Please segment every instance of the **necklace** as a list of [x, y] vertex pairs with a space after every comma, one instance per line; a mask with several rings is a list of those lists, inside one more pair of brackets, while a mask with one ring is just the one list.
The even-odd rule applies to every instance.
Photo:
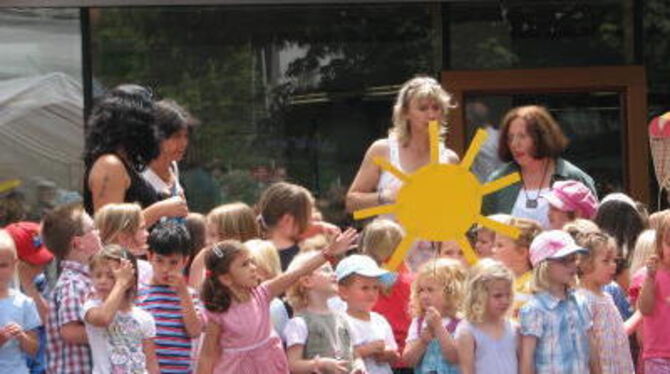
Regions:
[[526, 198], [526, 208], [531, 209], [536, 209], [538, 206], [538, 199], [539, 199], [544, 181], [547, 175], [547, 172], [549, 168], [549, 161], [548, 159], [544, 167], [543, 176], [541, 182], [538, 188], [538, 191], [535, 198], [531, 198], [527, 192], [527, 189], [525, 181], [523, 178], [523, 172], [522, 175], [523, 184], [524, 186], [523, 191]]

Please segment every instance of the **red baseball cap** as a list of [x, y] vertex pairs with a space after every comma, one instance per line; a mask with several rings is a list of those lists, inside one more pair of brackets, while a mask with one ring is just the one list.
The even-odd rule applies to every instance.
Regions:
[[7, 231], [14, 241], [17, 252], [17, 256], [21, 260], [34, 265], [44, 265], [53, 260], [53, 255], [44, 245], [40, 233], [40, 228], [39, 224], [32, 222], [20, 222], [7, 225], [4, 229]]

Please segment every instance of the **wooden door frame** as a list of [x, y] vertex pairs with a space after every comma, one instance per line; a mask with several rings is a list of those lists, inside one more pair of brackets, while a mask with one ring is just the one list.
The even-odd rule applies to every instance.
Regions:
[[452, 96], [458, 106], [449, 113], [450, 132], [446, 143], [460, 155], [464, 154], [466, 139], [464, 96], [471, 94], [525, 94], [530, 93], [612, 91], [622, 93], [622, 110], [626, 120], [623, 132], [625, 139], [623, 146], [623, 158], [625, 165], [623, 169], [625, 191], [636, 199], [646, 203], [650, 202], [649, 149], [647, 130], [647, 85], [645, 67], [636, 65], [634, 66], [613, 66], [593, 67], [475, 71], [443, 71], [441, 75], [441, 83]]

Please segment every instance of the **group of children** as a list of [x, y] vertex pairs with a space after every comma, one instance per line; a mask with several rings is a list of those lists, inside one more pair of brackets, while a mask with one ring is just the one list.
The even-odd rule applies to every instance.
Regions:
[[[353, 228], [343, 231], [319, 219], [310, 193], [302, 186], [281, 182], [266, 188], [255, 210], [241, 202], [214, 208], [207, 216], [192, 215], [184, 222], [167, 219], [146, 230], [140, 207], [134, 204], [109, 204], [90, 217], [79, 205], [65, 205], [48, 211], [40, 225], [16, 222], [0, 231], [0, 371], [18, 373], [257, 373], [538, 373], [628, 373], [641, 372], [650, 374], [670, 372], [670, 215], [658, 216], [654, 236], [627, 250], [638, 264], [629, 286], [618, 277], [622, 253], [616, 234], [586, 219], [581, 210], [597, 208], [562, 192], [550, 196], [552, 230], [545, 230], [534, 220], [498, 215], [490, 218], [520, 229], [518, 239], [476, 227], [473, 242], [480, 259], [476, 264], [466, 264], [457, 245], [437, 242], [435, 256], [413, 272], [406, 264], [392, 272], [382, 268], [404, 236], [401, 226], [389, 219], [378, 219], [368, 223], [359, 235]], [[613, 298], [628, 292], [635, 313], [629, 317]], [[51, 275], [47, 264], [56, 262], [57, 278]], [[639, 356], [630, 349], [641, 345]]]

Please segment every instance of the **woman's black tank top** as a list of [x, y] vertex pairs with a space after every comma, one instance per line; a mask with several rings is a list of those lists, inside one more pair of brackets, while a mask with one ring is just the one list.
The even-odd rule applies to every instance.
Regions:
[[[126, 191], [125, 190], [124, 202], [131, 203], [137, 202], [143, 209], [161, 200], [158, 194], [148, 182], [144, 180], [140, 174], [121, 157], [116, 155], [122, 162], [130, 179], [130, 185]], [[85, 172], [84, 179], [84, 206], [87, 211], [92, 217], [94, 213], [92, 195], [88, 183], [90, 168]]]

